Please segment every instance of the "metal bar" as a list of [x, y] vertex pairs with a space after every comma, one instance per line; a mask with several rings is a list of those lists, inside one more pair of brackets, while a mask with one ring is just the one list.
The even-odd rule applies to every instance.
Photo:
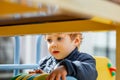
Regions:
[[37, 69], [39, 65], [37, 64], [4, 64], [0, 65], [0, 70], [11, 70], [18, 69], [16, 70], [25, 69]]
[[36, 48], [37, 46], [36, 51], [36, 64], [38, 64], [40, 59], [41, 49], [41, 45], [42, 35], [40, 35], [37, 40], [37, 44]]
[[[15, 47], [14, 52], [14, 64], [20, 64], [20, 50], [19, 52], [20, 45], [20, 41], [18, 36], [16, 36], [15, 39], [15, 44], [14, 49]], [[14, 75], [16, 75], [20, 72], [19, 71], [18, 69], [14, 69]]]

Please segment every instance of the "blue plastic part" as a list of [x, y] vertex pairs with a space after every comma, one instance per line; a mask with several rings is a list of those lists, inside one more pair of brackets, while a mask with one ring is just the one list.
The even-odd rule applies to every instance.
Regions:
[[40, 35], [37, 40], [36, 49], [36, 64], [38, 64], [40, 59], [41, 49], [41, 45], [42, 35]]
[[67, 80], [77, 80], [77, 79], [71, 76], [67, 76], [66, 79]]
[[0, 70], [12, 70], [17, 69], [15, 70], [20, 69], [18, 70], [23, 69], [37, 69], [39, 65], [37, 64], [4, 64], [0, 65]]
[[[14, 49], [15, 47], [14, 52], [14, 64], [20, 64], [20, 50], [19, 52], [20, 46], [20, 40], [18, 36], [16, 36], [15, 39], [15, 44]], [[14, 69], [14, 74], [12, 75], [17, 75], [19, 73], [19, 69]]]

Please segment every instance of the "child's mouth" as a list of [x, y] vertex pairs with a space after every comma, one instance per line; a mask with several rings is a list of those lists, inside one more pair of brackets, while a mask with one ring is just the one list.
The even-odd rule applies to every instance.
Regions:
[[60, 52], [58, 51], [53, 51], [54, 54], [58, 54]]

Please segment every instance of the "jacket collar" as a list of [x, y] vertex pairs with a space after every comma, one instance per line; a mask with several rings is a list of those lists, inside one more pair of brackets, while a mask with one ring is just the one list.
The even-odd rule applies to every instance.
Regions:
[[72, 60], [74, 56], [78, 53], [79, 53], [77, 46], [68, 56], [63, 59], [59, 60], [58, 60], [54, 58], [56, 62], [59, 62], [65, 59]]

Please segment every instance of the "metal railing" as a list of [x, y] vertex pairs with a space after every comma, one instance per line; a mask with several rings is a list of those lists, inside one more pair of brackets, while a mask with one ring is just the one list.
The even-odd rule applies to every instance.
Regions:
[[0, 70], [14, 70], [14, 75], [13, 73], [14, 76], [20, 73], [18, 72], [22, 69], [37, 69], [39, 65], [38, 64], [38, 63], [40, 59], [40, 55], [41, 47], [40, 49], [41, 44], [41, 40], [42, 36], [40, 35], [37, 40], [36, 48], [37, 46], [36, 51], [36, 64], [20, 64], [20, 50], [19, 52], [20, 48], [20, 37], [18, 36], [15, 37], [15, 44], [14, 48], [15, 46], [14, 53], [14, 64], [0, 64]]

